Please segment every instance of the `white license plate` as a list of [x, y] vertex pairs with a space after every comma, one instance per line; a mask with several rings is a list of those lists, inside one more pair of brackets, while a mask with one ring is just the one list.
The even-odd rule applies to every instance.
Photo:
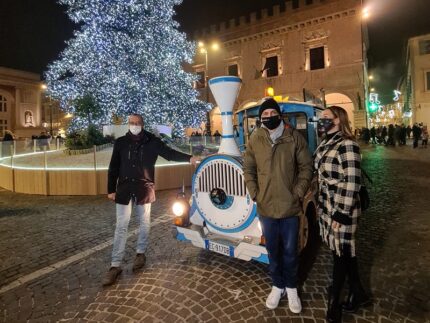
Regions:
[[228, 246], [218, 243], [211, 241], [207, 241], [206, 248], [211, 251], [219, 253], [225, 255], [230, 256], [230, 246]]

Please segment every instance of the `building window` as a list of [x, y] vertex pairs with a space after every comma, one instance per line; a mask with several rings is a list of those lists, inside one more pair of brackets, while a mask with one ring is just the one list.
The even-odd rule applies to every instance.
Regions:
[[419, 51], [420, 55], [425, 55], [430, 54], [430, 40], [421, 40], [419, 43]]
[[324, 56], [325, 51], [323, 46], [319, 47], [310, 49], [310, 70], [314, 70], [321, 69], [325, 68], [325, 54]]
[[233, 64], [228, 66], [228, 75], [233, 76], [239, 76], [239, 73], [238, 64]]
[[0, 95], [0, 112], [7, 112], [7, 99], [3, 96]]
[[264, 64], [263, 71], [263, 75], [265, 75], [267, 77], [271, 77], [278, 76], [279, 72], [278, 65], [278, 56], [268, 56], [270, 57], [266, 57], [265, 66]]
[[194, 88], [196, 89], [205, 88], [205, 71], [203, 70], [198, 70], [200, 71], [196, 71], [197, 79], [194, 83]]
[[430, 91], [430, 71], [426, 71], [426, 91]]
[[8, 129], [7, 124], [7, 120], [4, 120], [0, 119], [0, 134], [4, 135], [5, 131]]

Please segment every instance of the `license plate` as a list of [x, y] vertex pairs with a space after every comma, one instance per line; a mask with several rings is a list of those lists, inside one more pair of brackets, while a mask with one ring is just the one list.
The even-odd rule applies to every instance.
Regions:
[[214, 252], [228, 256], [232, 255], [231, 254], [231, 247], [226, 245], [225, 245], [215, 242], [207, 240], [206, 241], [206, 249], [207, 249]]

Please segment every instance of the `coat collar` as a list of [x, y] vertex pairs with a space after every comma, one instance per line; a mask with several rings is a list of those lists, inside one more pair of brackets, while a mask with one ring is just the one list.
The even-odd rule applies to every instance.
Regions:
[[[277, 139], [275, 143], [279, 143], [283, 142], [286, 138], [288, 138], [292, 136], [292, 129], [290, 125], [286, 124], [285, 124], [283, 132], [281, 136]], [[269, 130], [263, 127], [258, 128], [258, 132], [256, 134], [260, 137], [266, 140], [271, 143], [272, 143], [270, 136]]]
[[[130, 141], [133, 142], [146, 143], [150, 141], [151, 137], [152, 134], [147, 131], [143, 130], [138, 134], [140, 135], [136, 136], [132, 135], [130, 131], [129, 130], [126, 134], [126, 138]], [[137, 141], [135, 138], [134, 138], [132, 137], [138, 137]]]
[[327, 151], [337, 144], [343, 140], [343, 137], [341, 132], [339, 131], [331, 138], [329, 140], [325, 139], [322, 141], [318, 147], [315, 152], [315, 155], [320, 156], [324, 155]]
[[343, 137], [341, 132], [339, 131], [332, 136], [329, 140], [324, 139], [321, 144], [322, 145], [328, 145], [330, 146], [335, 144], [343, 140]]

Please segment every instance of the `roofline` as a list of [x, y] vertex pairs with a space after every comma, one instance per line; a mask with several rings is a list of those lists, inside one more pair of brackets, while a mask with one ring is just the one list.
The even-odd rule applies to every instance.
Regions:
[[427, 34], [424, 34], [413, 36], [409, 38], [408, 37], [408, 42], [414, 40], [422, 38], [426, 38], [430, 37], [430, 33], [425, 33]]

